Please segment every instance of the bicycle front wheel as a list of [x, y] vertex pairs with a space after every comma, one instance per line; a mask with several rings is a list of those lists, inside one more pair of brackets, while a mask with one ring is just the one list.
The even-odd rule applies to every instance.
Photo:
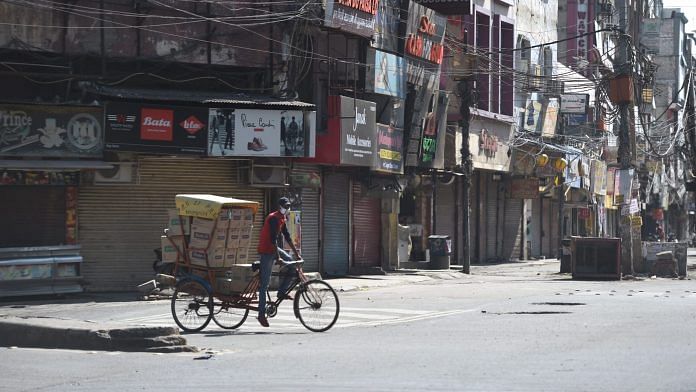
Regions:
[[194, 280], [185, 280], [178, 283], [171, 301], [171, 309], [174, 320], [179, 327], [186, 332], [197, 332], [205, 328], [209, 323], [212, 316], [213, 302], [213, 298], [207, 288], [199, 282]]
[[313, 280], [300, 285], [297, 291], [294, 301], [294, 308], [295, 314], [306, 328], [314, 332], [322, 332], [326, 331], [332, 327], [338, 319], [339, 309], [339, 301], [337, 295], [331, 286], [327, 283], [321, 280]]
[[235, 329], [241, 326], [247, 318], [249, 311], [249, 309], [234, 307], [228, 304], [222, 303], [214, 305], [213, 320], [220, 328], [227, 329]]

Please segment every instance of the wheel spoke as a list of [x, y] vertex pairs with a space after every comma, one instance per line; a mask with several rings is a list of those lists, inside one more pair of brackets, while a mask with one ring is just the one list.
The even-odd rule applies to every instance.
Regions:
[[199, 282], [191, 280], [186, 280], [178, 283], [171, 301], [171, 309], [173, 317], [177, 325], [187, 332], [194, 332], [199, 331], [206, 327], [210, 321], [212, 315], [211, 311], [212, 307], [212, 297], [206, 288]]
[[322, 332], [331, 328], [337, 320], [339, 311], [339, 305], [338, 298], [334, 290], [324, 281], [315, 280], [306, 283], [298, 291], [294, 304], [297, 313], [302, 324], [311, 331]]

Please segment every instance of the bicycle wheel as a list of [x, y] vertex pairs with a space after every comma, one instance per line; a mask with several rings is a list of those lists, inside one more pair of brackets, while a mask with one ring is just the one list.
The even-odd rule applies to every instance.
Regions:
[[337, 320], [339, 312], [339, 301], [337, 295], [331, 286], [327, 283], [321, 280], [314, 280], [301, 284], [298, 289], [294, 301], [294, 308], [295, 314], [306, 328], [314, 332], [324, 332], [331, 328]]
[[213, 299], [207, 288], [199, 282], [194, 280], [185, 280], [178, 283], [171, 301], [171, 309], [174, 320], [179, 327], [186, 332], [197, 332], [205, 328], [209, 323], [212, 317]]
[[235, 329], [241, 326], [247, 318], [250, 309], [235, 307], [231, 305], [223, 303], [214, 303], [213, 320], [220, 328], [227, 329]]

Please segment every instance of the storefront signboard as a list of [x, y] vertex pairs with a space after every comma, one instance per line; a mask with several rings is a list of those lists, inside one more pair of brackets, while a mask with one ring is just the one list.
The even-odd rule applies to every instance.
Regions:
[[313, 128], [313, 122], [308, 121], [307, 113], [299, 110], [276, 110], [254, 109], [210, 108], [208, 115], [208, 156], [252, 156], [283, 157], [287, 156], [302, 157], [310, 155], [308, 142], [312, 142]]
[[539, 196], [539, 178], [512, 178], [510, 184], [510, 192], [509, 194], [511, 199], [537, 199]]
[[40, 185], [63, 186], [75, 186], [79, 185], [80, 172], [52, 171], [23, 171], [5, 170], [0, 173], [0, 186], [15, 185]]
[[444, 166], [444, 146], [446, 135], [446, 120], [449, 98], [446, 92], [441, 91], [436, 96], [437, 102], [426, 116], [423, 128], [422, 137], [422, 141], [419, 166], [442, 169]]
[[408, 18], [406, 23], [405, 45], [404, 54], [412, 58], [422, 60], [434, 64], [441, 65], [444, 55], [444, 49], [443, 42], [446, 25], [446, 18], [433, 10], [417, 3], [412, 0], [409, 5]]
[[584, 114], [587, 112], [589, 97], [587, 94], [561, 94], [560, 107], [560, 112], [564, 114]]
[[375, 154], [375, 161], [372, 169], [375, 171], [388, 173], [403, 174], [403, 129], [397, 128], [387, 125], [381, 124], [377, 124], [377, 150]]
[[340, 96], [340, 106], [337, 113], [329, 113], [334, 119], [338, 118], [340, 121], [340, 164], [373, 167], [373, 155], [377, 136], [376, 123], [376, 103], [343, 96]]
[[133, 151], [172, 154], [205, 154], [207, 121], [207, 109], [119, 102], [107, 102], [106, 107], [106, 150]]
[[361, 1], [347, 0], [327, 0], [325, 4], [325, 11], [324, 24], [328, 27], [334, 28], [354, 34], [366, 37], [372, 37], [375, 29], [376, 16], [380, 0], [365, 0]]
[[7, 157], [99, 158], [102, 158], [104, 141], [103, 113], [101, 108], [82, 106], [17, 105], [11, 104], [0, 104], [0, 156]]

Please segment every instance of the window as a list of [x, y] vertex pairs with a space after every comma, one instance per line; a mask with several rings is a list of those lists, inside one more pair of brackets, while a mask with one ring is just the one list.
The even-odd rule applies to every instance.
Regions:
[[489, 10], [477, 7], [474, 17], [474, 37], [473, 42], [479, 53], [489, 53], [488, 58], [479, 55], [478, 66], [478, 75], [476, 79], [476, 91], [478, 95], [478, 108], [487, 111], [512, 116], [513, 112], [513, 89], [514, 79], [511, 71], [514, 67], [514, 59], [515, 53], [510, 50], [514, 48], [514, 24], [512, 20], [500, 15], [495, 14], [491, 15]]

